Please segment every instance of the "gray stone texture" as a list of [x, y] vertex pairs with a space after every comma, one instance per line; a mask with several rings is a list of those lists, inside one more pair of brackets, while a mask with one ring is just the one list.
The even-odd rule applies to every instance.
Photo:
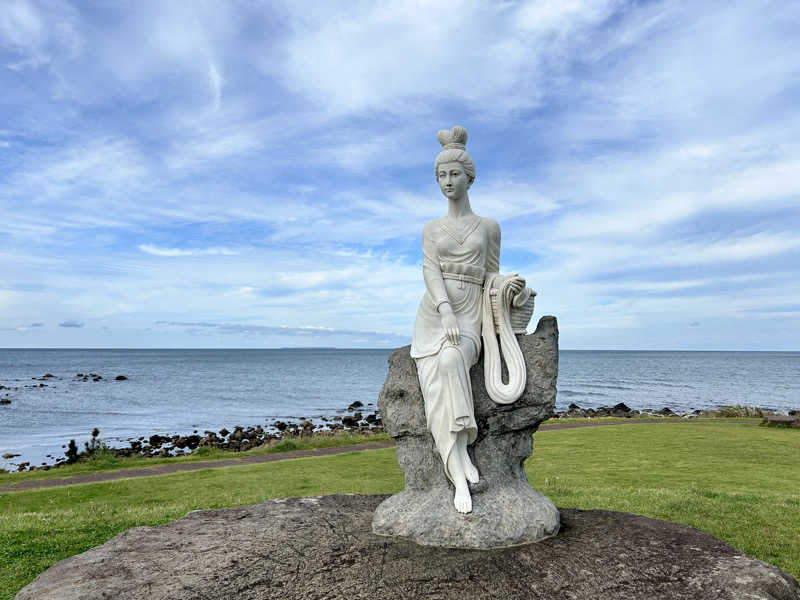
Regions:
[[420, 546], [401, 538], [377, 537], [369, 530], [373, 511], [386, 496], [344, 495], [273, 500], [249, 507], [198, 511], [163, 527], [136, 527], [85, 553], [60, 561], [19, 593], [16, 600], [137, 600], [390, 599], [428, 598], [462, 600], [480, 599], [603, 600], [800, 600], [800, 587], [795, 579], [770, 565], [747, 557], [711, 535], [686, 526], [625, 513], [563, 509], [560, 535], [538, 543], [498, 550], [467, 550]]
[[543, 539], [556, 534], [559, 526], [558, 511], [550, 500], [530, 487], [523, 466], [524, 461], [532, 455], [533, 435], [540, 423], [554, 414], [558, 365], [558, 330], [555, 316], [541, 317], [534, 334], [517, 336], [526, 363], [527, 379], [524, 395], [512, 405], [498, 405], [489, 398], [484, 385], [483, 356], [472, 369], [471, 374], [478, 438], [469, 450], [482, 480], [471, 488], [473, 512], [461, 515], [453, 507], [453, 488], [446, 478], [442, 460], [426, 427], [424, 403], [418, 380], [416, 367], [407, 346], [396, 350], [390, 355], [388, 376], [378, 399], [384, 428], [396, 440], [398, 461], [405, 474], [405, 489], [382, 504], [376, 511], [373, 522], [373, 531], [378, 534], [408, 537], [420, 544], [459, 548], [492, 548], [513, 546]]

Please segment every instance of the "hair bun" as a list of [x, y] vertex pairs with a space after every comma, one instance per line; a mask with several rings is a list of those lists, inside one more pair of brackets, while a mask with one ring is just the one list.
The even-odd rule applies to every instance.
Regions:
[[465, 150], [465, 146], [468, 138], [466, 129], [460, 126], [455, 126], [450, 130], [439, 130], [436, 137], [444, 149], [456, 149]]

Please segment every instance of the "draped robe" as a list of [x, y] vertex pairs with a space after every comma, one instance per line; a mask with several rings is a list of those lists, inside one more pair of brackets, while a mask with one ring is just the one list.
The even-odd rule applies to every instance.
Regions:
[[[494, 220], [473, 215], [455, 222], [446, 217], [432, 221], [425, 226], [423, 233], [423, 276], [427, 290], [419, 305], [414, 328], [411, 355], [415, 360], [425, 404], [427, 426], [433, 437], [444, 464], [447, 477], [452, 481], [447, 462], [459, 432], [466, 432], [469, 444], [475, 441], [477, 433], [469, 371], [478, 359], [481, 347], [482, 295], [484, 282], [499, 271], [500, 229]], [[449, 302], [456, 317], [460, 333], [460, 342], [456, 346], [446, 339], [438, 309], [443, 301]]]

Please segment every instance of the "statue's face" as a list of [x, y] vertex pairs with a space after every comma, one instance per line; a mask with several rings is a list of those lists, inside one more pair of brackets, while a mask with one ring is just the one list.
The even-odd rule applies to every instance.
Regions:
[[469, 177], [459, 162], [440, 163], [437, 172], [437, 179], [443, 194], [449, 199], [459, 199], [465, 195], [470, 185]]

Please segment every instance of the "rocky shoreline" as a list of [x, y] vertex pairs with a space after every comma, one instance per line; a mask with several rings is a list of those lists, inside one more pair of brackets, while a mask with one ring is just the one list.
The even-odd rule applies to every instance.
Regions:
[[692, 418], [702, 416], [719, 416], [712, 414], [708, 414], [716, 411], [693, 410], [686, 412], [676, 412], [668, 407], [664, 407], [660, 409], [649, 408], [642, 411], [630, 408], [624, 403], [619, 403], [612, 407], [602, 406], [598, 408], [583, 408], [572, 402], [567, 410], [556, 413], [553, 418], [598, 418], [609, 417], [622, 418], [645, 417], [671, 417]]
[[[99, 429], [92, 430], [90, 439], [79, 452], [75, 446], [73, 461], [69, 459], [70, 447], [67, 443], [61, 446], [66, 450], [64, 457], [56, 458], [53, 464], [32, 465], [28, 462], [12, 463], [17, 472], [53, 469], [102, 452], [108, 453], [117, 458], [139, 457], [144, 458], [165, 458], [189, 455], [201, 448], [217, 449], [233, 452], [242, 452], [288, 439], [313, 436], [331, 436], [342, 433], [364, 436], [383, 433], [383, 426], [375, 404], [356, 401], [332, 417], [320, 417], [318, 422], [304, 416], [268, 422], [263, 425], [249, 426], [235, 425], [230, 428], [224, 427], [218, 430], [194, 430], [189, 434], [154, 434], [128, 438], [126, 446], [117, 447], [109, 445], [107, 441], [99, 438]], [[8, 453], [1, 456], [6, 460], [10, 460], [21, 455]]]

